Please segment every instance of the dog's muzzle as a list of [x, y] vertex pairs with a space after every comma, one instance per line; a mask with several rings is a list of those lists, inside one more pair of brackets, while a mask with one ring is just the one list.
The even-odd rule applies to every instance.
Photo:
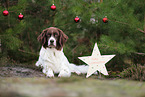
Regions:
[[56, 47], [56, 41], [54, 37], [51, 37], [48, 42], [48, 47]]

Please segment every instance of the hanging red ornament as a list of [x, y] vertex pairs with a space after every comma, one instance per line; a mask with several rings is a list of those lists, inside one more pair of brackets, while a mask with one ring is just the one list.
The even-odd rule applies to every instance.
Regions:
[[19, 20], [22, 20], [24, 17], [21, 12], [20, 15], [18, 17]]
[[52, 11], [56, 10], [56, 6], [54, 4], [51, 6], [51, 10], [54, 10]]
[[74, 20], [77, 24], [80, 20], [80, 19], [77, 15]]
[[6, 16], [10, 13], [6, 10], [4, 10], [3, 13], [4, 16]]
[[108, 18], [106, 17], [104, 17], [103, 20], [104, 23], [107, 23], [108, 22]]

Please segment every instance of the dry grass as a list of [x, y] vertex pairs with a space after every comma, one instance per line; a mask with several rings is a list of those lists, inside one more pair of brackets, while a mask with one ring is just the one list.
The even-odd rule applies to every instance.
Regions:
[[121, 74], [122, 77], [124, 78], [128, 78], [134, 80], [145, 81], [145, 65], [143, 66], [139, 64], [135, 65], [136, 64], [132, 64], [129, 68], [125, 69]]

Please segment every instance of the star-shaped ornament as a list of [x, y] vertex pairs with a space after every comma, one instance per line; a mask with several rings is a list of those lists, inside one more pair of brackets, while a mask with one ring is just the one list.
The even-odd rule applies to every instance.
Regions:
[[91, 56], [81, 57], [77, 57], [84, 62], [89, 65], [89, 66], [86, 78], [87, 78], [97, 71], [97, 70], [103, 74], [106, 75], [108, 75], [107, 68], [106, 70], [105, 64], [115, 56], [116, 55], [101, 55], [97, 45], [97, 44], [96, 42]]

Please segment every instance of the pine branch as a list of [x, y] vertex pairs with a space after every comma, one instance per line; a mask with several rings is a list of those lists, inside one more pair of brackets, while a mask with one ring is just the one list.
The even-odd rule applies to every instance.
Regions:
[[[144, 26], [144, 31], [139, 28], [137, 28], [137, 30], [145, 34], [145, 23]], [[121, 24], [130, 25], [128, 23], [117, 21], [113, 21]], [[114, 20], [109, 20], [112, 21]]]
[[145, 55], [145, 53], [143, 53], [135, 52], [135, 54], [141, 55]]
[[121, 24], [130, 25], [128, 23], [117, 21], [108, 19], [111, 21], [113, 21]]
[[20, 49], [17, 50], [24, 53], [32, 54], [33, 55], [37, 55], [37, 54], [30, 52], [25, 51]]
[[145, 31], [144, 31], [139, 28], [137, 30], [145, 34]]
[[[145, 13], [144, 15], [144, 37], [145, 35]], [[144, 0], [144, 1], [145, 1], [145, 0]]]
[[144, 16], [144, 31], [139, 28], [136, 30], [138, 30], [143, 33], [144, 33], [144, 37], [145, 35], [145, 14]]

